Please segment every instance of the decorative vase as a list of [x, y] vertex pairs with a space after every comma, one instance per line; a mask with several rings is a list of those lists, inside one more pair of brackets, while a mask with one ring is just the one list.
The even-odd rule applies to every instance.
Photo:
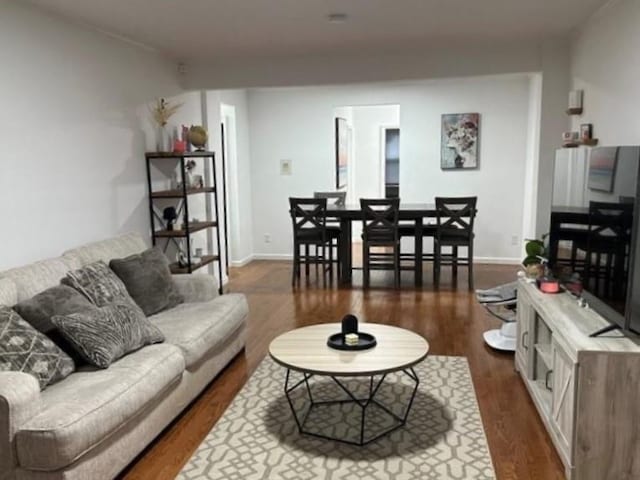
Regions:
[[172, 150], [170, 135], [168, 131], [165, 126], [158, 126], [156, 130], [156, 150], [159, 152], [168, 152]]

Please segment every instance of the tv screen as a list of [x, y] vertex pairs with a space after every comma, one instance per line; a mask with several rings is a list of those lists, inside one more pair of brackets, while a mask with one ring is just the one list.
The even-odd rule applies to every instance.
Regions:
[[584, 288], [584, 296], [590, 306], [608, 320], [621, 328], [640, 332], [640, 255], [634, 255], [638, 241], [638, 180], [640, 161], [640, 146], [621, 146], [617, 147], [598, 147], [591, 149], [561, 149], [556, 152], [549, 243], [549, 257], [552, 268], [565, 276], [578, 275]]

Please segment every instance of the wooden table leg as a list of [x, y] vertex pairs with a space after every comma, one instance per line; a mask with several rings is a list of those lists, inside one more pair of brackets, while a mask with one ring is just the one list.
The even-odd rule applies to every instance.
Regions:
[[351, 283], [352, 279], [352, 222], [348, 219], [340, 219], [341, 237], [341, 263], [342, 283]]
[[423, 254], [423, 220], [421, 216], [415, 220], [415, 247], [414, 245], [415, 259], [414, 269], [415, 285], [417, 287], [421, 287], [423, 280], [423, 264], [422, 260]]

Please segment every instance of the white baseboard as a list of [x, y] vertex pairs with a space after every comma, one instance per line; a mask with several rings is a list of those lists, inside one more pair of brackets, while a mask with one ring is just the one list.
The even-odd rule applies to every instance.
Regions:
[[518, 258], [500, 257], [474, 257], [474, 264], [488, 264], [511, 265], [520, 265], [522, 260]]
[[252, 260], [268, 260], [289, 261], [293, 261], [293, 254], [285, 254], [263, 253], [257, 253], [252, 255]]
[[234, 267], [242, 267], [254, 260], [254, 255], [252, 254], [240, 260], [232, 260], [231, 262], [231, 266]]

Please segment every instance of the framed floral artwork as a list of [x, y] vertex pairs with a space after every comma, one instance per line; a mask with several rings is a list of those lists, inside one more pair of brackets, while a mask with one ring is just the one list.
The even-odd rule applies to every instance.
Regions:
[[441, 169], [445, 170], [466, 169], [473, 169], [478, 167], [479, 139], [479, 133], [480, 113], [465, 113], [463, 114], [446, 114], [442, 115], [441, 147]]

